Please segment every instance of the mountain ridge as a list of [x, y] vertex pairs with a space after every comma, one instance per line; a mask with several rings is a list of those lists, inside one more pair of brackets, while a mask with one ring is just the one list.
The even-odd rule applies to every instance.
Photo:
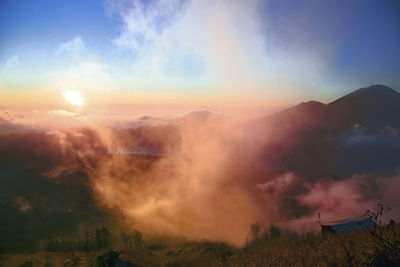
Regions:
[[322, 128], [326, 128], [329, 130], [342, 130], [346, 128], [350, 128], [354, 125], [359, 124], [374, 130], [378, 130], [389, 125], [397, 127], [400, 127], [400, 93], [390, 87], [383, 85], [374, 85], [357, 89], [327, 104], [313, 100], [302, 102], [292, 107], [258, 119], [255, 122], [267, 125], [272, 124], [273, 126], [283, 120], [286, 124], [294, 124], [298, 125], [307, 124], [312, 120], [314, 124], [318, 124]]

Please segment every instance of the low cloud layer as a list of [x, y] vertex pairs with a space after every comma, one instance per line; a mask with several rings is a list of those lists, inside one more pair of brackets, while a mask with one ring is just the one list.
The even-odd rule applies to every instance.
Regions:
[[[160, 128], [156, 131], [161, 145], [164, 146], [161, 157], [146, 163], [130, 159], [114, 153], [110, 157], [95, 163], [85, 160], [85, 167], [90, 177], [100, 205], [121, 210], [135, 224], [142, 228], [158, 232], [185, 236], [196, 239], [226, 240], [241, 245], [246, 239], [251, 224], [258, 221], [267, 226], [273, 224], [301, 232], [318, 230], [318, 226], [315, 222], [318, 213], [322, 214], [323, 220], [327, 221], [364, 215], [367, 209], [373, 209], [378, 202], [387, 203], [397, 210], [398, 197], [392, 191], [400, 181], [399, 175], [384, 177], [365, 174], [356, 174], [352, 176], [335, 179], [331, 177], [319, 177], [310, 179], [306, 176], [284, 171], [273, 176], [259, 177], [255, 170], [259, 168], [265, 173], [274, 168], [273, 162], [266, 162], [264, 166], [253, 165], [257, 153], [239, 150], [243, 132], [233, 131], [222, 122], [195, 122], [191, 121], [172, 129]], [[120, 146], [114, 133], [100, 130], [98, 134], [102, 144], [108, 152], [117, 151]], [[157, 136], [152, 136], [148, 142], [155, 142]], [[179, 134], [170, 136], [176, 129]], [[142, 164], [150, 166], [144, 168]]]
[[[136, 125], [132, 127], [103, 126], [98, 123], [86, 124], [82, 123], [90, 117], [84, 113], [55, 109], [46, 116], [57, 116], [53, 120], [77, 120], [81, 122], [72, 128], [42, 128], [42, 133], [0, 137], [5, 148], [10, 141], [25, 144], [23, 148], [16, 145], [15, 150], [22, 149], [35, 151], [38, 146], [50, 148], [40, 154], [47, 154], [56, 162], [44, 168], [44, 179], [65, 179], [81, 172], [87, 175], [93, 197], [101, 209], [121, 212], [130, 227], [135, 227], [151, 232], [185, 236], [192, 239], [223, 240], [242, 245], [248, 236], [251, 223], [259, 222], [264, 226], [275, 225], [301, 232], [318, 230], [317, 214], [321, 213], [323, 222], [363, 215], [367, 209], [372, 209], [379, 202], [392, 206], [393, 210], [389, 217], [399, 218], [399, 201], [396, 189], [400, 184], [399, 163], [377, 159], [381, 155], [395, 153], [399, 150], [397, 133], [392, 128], [376, 132], [368, 132], [357, 127], [345, 131], [325, 133], [318, 130], [316, 120], [297, 110], [295, 119], [303, 122], [297, 125], [290, 121], [291, 112], [254, 121], [240, 120], [214, 112], [200, 110], [181, 116], [160, 117], [142, 116], [123, 125]], [[123, 117], [102, 115], [110, 121], [118, 121]], [[23, 119], [14, 114], [13, 121], [22, 124]], [[27, 210], [38, 210], [32, 204]], [[280, 120], [273, 120], [279, 115]]]

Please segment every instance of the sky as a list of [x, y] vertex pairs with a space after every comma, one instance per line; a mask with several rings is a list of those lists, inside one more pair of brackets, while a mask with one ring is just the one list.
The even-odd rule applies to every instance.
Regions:
[[354, 0], [342, 1], [292, 0], [285, 1], [275, 0], [110, 0], [64, 1], [42, 0], [0, 0], [0, 105], [11, 104], [62, 104], [66, 102], [65, 95], [72, 92], [81, 95], [85, 104], [198, 104], [287, 105], [313, 99], [328, 102], [355, 89], [375, 84], [384, 84], [400, 91], [400, 2], [396, 0]]

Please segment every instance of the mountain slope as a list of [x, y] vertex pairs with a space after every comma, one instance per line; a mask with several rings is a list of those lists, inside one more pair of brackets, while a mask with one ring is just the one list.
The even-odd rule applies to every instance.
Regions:
[[375, 85], [368, 87], [359, 89], [332, 102], [327, 105], [329, 116], [330, 124], [339, 129], [349, 128], [356, 124], [372, 130], [377, 130], [388, 126], [396, 128], [400, 128], [400, 93], [384, 85]]
[[381, 85], [375, 85], [365, 88], [361, 88], [326, 105], [315, 101], [305, 102], [285, 110], [257, 120], [247, 129], [248, 135], [247, 147], [254, 143], [257, 151], [254, 161], [259, 161], [256, 165], [267, 166], [258, 174], [263, 177], [286, 172], [293, 172], [310, 177], [330, 176], [343, 177], [359, 173], [394, 174], [400, 167], [398, 156], [400, 152], [400, 94], [391, 88]]

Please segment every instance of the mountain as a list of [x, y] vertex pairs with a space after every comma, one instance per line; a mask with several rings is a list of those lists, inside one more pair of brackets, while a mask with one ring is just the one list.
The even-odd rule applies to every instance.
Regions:
[[211, 111], [205, 110], [196, 110], [188, 113], [182, 116], [177, 117], [173, 119], [172, 119], [171, 123], [175, 125], [185, 126], [199, 126], [208, 122], [213, 122], [216, 120], [220, 119], [219, 115]]
[[309, 101], [307, 102], [303, 102], [293, 107], [260, 119], [252, 123], [253, 127], [256, 127], [257, 131], [265, 131], [273, 135], [273, 138], [287, 138], [303, 136], [320, 129], [323, 127], [327, 117], [327, 108], [325, 104], [315, 101]]
[[358, 89], [326, 105], [316, 101], [310, 101], [301, 103], [293, 107], [277, 113], [262, 118], [256, 121], [256, 123], [265, 127], [280, 127], [283, 129], [287, 128], [291, 134], [306, 131], [310, 132], [323, 129], [331, 131], [342, 131], [351, 128], [356, 125], [372, 130], [379, 130], [388, 126], [396, 128], [400, 128], [400, 93], [384, 85], [374, 85], [372, 86]]
[[380, 85], [374, 85], [369, 87], [359, 89], [326, 105], [315, 101], [304, 102], [293, 107], [260, 119], [252, 123], [247, 129], [248, 139], [245, 146], [256, 142], [258, 151], [254, 160], [258, 161], [257, 165], [268, 165], [269, 167], [257, 174], [262, 177], [288, 172], [294, 172], [311, 178], [325, 176], [341, 177], [350, 176], [361, 172], [377, 174], [394, 174], [400, 167], [400, 163], [397, 159], [400, 152], [400, 93], [386, 86]]
[[388, 126], [398, 128], [400, 127], [400, 93], [384, 85], [374, 85], [369, 87], [359, 89], [332, 102], [327, 105], [330, 124], [339, 129], [347, 128], [357, 124], [372, 130], [377, 130]]

